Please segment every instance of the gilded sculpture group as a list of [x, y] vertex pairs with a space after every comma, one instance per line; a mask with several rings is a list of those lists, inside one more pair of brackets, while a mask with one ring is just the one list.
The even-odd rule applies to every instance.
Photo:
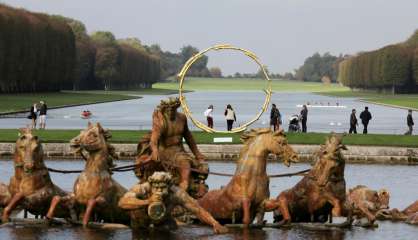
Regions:
[[[71, 222], [81, 221], [84, 226], [89, 226], [89, 222], [100, 222], [130, 224], [134, 229], [152, 228], [174, 229], [179, 221], [187, 221], [198, 220], [213, 227], [215, 233], [224, 233], [229, 230], [220, 224], [229, 223], [242, 223], [245, 228], [255, 220], [259, 224], [264, 224], [264, 212], [274, 211], [274, 218], [278, 225], [294, 222], [332, 222], [332, 216], [346, 216], [349, 224], [356, 218], [366, 217], [371, 225], [377, 219], [400, 220], [418, 224], [418, 201], [402, 211], [395, 209], [389, 210], [389, 192], [385, 190], [375, 191], [363, 186], [358, 186], [347, 191], [344, 175], [345, 162], [341, 150], [347, 149], [342, 143], [342, 136], [332, 134], [318, 151], [312, 168], [294, 187], [280, 193], [277, 198], [270, 198], [269, 187], [269, 177], [266, 172], [267, 159], [270, 153], [278, 156], [287, 167], [299, 158], [287, 141], [283, 132], [266, 129], [253, 129], [240, 136], [244, 144], [238, 159], [235, 174], [227, 185], [220, 189], [209, 191], [205, 181], [209, 173], [208, 166], [187, 126], [187, 117], [176, 110], [181, 104], [176, 97], [161, 102], [154, 112], [152, 131], [143, 137], [138, 144], [137, 167], [134, 172], [140, 181], [128, 191], [112, 178], [113, 159], [118, 158], [114, 148], [108, 141], [112, 135], [98, 123], [91, 124], [76, 137], [71, 140], [71, 146], [75, 153], [82, 155], [86, 161], [85, 168], [74, 184], [73, 192], [69, 193], [64, 191], [52, 182], [47, 168], [44, 163], [42, 145], [39, 138], [32, 133], [31, 129], [21, 129], [16, 144], [14, 156], [14, 174], [11, 178], [9, 185], [0, 184], [0, 208], [3, 208], [2, 221], [7, 222], [13, 210], [24, 210], [47, 219], [63, 218]], [[187, 153], [183, 146], [183, 137], [194, 157]]]

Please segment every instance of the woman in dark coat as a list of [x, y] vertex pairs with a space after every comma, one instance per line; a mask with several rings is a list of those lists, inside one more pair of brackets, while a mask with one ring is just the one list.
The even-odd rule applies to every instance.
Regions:
[[35, 102], [31, 107], [30, 109], [30, 113], [28, 117], [30, 120], [31, 118], [32, 123], [31, 127], [32, 129], [36, 129], [37, 112], [37, 107]]

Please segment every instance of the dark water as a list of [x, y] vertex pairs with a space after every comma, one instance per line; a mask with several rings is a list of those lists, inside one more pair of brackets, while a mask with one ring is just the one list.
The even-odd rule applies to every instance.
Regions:
[[[295, 239], [331, 239], [335, 240], [344, 239], [418, 239], [418, 226], [413, 226], [401, 223], [379, 222], [379, 228], [373, 230], [354, 227], [350, 230], [326, 231], [311, 231], [299, 229], [284, 230], [280, 229], [267, 229], [259, 230], [253, 229], [249, 231], [235, 230], [225, 235], [214, 235], [210, 227], [194, 226], [181, 227], [177, 230], [170, 232], [152, 231], [147, 233], [128, 230], [95, 230], [79, 228], [43, 227], [14, 227], [0, 228], [0, 240], [13, 239], [92, 239], [172, 239]], [[348, 189], [361, 183], [375, 189], [385, 188], [391, 192], [391, 208], [403, 208], [418, 199], [417, 181], [418, 177], [418, 166], [357, 165], [348, 165], [346, 169], [346, 179]], [[292, 186], [298, 181], [300, 177], [280, 178], [271, 179], [270, 187], [271, 197], [276, 197], [279, 192]], [[57, 174], [53, 173], [52, 178], [55, 183], [66, 190], [71, 190], [73, 183], [78, 174]], [[268, 172], [272, 174], [297, 171], [310, 167], [306, 164], [298, 164], [287, 168], [279, 163], [268, 164]], [[84, 163], [80, 161], [46, 161], [49, 167], [60, 169], [81, 169]], [[0, 182], [7, 182], [12, 174], [12, 161], [0, 161]], [[136, 182], [136, 178], [132, 172], [114, 174], [115, 179], [128, 188]], [[210, 162], [211, 171], [231, 173], [235, 170], [235, 164], [227, 163]], [[217, 188], [227, 183], [230, 178], [215, 176], [209, 176], [208, 183], [211, 189]], [[266, 219], [271, 222], [272, 214], [267, 214]], [[131, 162], [119, 161], [118, 165], [128, 164]]]

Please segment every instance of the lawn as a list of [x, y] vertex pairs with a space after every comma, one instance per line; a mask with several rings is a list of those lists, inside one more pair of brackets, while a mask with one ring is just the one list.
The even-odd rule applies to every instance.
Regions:
[[35, 93], [13, 94], [0, 94], [0, 113], [12, 112], [17, 111], [21, 111], [25, 110], [29, 111], [30, 107], [33, 103], [38, 103], [42, 100], [46, 103], [49, 108], [63, 106], [67, 105], [90, 104], [102, 102], [107, 102], [132, 99], [139, 98], [138, 96], [133, 96], [118, 94], [97, 94], [74, 92], [55, 92], [51, 93], [50, 92], [46, 93]]
[[[397, 135], [377, 134], [370, 134], [366, 135], [359, 134], [355, 135], [348, 135], [343, 138], [343, 143], [348, 145], [391, 146], [414, 147], [418, 147], [418, 135], [412, 136]], [[51, 142], [66, 143], [79, 134], [80, 130], [36, 130], [36, 134], [41, 138], [42, 142]], [[322, 133], [287, 133], [287, 137], [290, 144], [324, 144], [326, 137], [330, 134]], [[111, 130], [112, 135], [111, 142], [118, 143], [137, 143], [140, 138], [149, 131], [117, 130]], [[233, 137], [233, 144], [240, 143], [239, 134], [211, 134], [200, 131], [194, 131], [193, 134], [198, 144], [213, 144], [213, 137]], [[18, 131], [15, 129], [0, 129], [0, 142], [15, 142], [18, 136]]]
[[390, 94], [386, 94], [373, 92], [353, 91], [348, 90], [346, 91], [340, 91], [318, 92], [321, 94], [329, 96], [342, 97], [353, 97], [358, 98], [364, 101], [372, 103], [392, 105], [398, 107], [410, 108], [414, 109], [418, 112], [418, 94], [395, 94], [397, 95]]
[[[266, 88], [266, 81], [262, 79], [231, 78], [203, 78], [187, 77], [184, 82], [183, 89], [188, 90], [196, 90], [239, 91], [258, 91]], [[272, 90], [275, 92], [320, 92], [325, 91], [329, 92], [340, 91], [346, 91], [348, 88], [335, 84], [324, 85], [324, 84], [316, 82], [306, 82], [272, 79]], [[153, 84], [153, 88], [168, 89], [174, 90], [179, 88], [179, 83], [175, 80], [170, 82], [158, 83]]]
[[148, 89], [128, 90], [112, 90], [108, 91], [100, 90], [96, 90], [76, 91], [68, 91], [66, 92], [73, 93], [81, 93], [102, 94], [107, 94], [128, 95], [135, 95], [133, 96], [142, 95], [164, 95], [177, 94], [178, 92], [178, 86], [177, 89], [172, 89], [154, 88]]

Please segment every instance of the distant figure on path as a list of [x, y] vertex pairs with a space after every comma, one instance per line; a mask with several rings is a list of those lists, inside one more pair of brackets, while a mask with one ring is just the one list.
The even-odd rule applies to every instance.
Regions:
[[28, 117], [30, 120], [31, 118], [31, 127], [32, 129], [36, 129], [37, 112], [37, 107], [36, 103], [33, 103], [33, 104], [30, 109], [30, 113]]
[[407, 135], [412, 135], [414, 122], [413, 121], [412, 115], [412, 111], [410, 108], [408, 111], [407, 119], [408, 131], [404, 134]]
[[281, 122], [281, 115], [279, 110], [273, 102], [270, 115], [270, 126], [273, 126], [273, 129], [274, 131], [279, 130]]
[[204, 115], [207, 119], [207, 123], [208, 127], [213, 128], [213, 105], [210, 105], [206, 111], [205, 110]]
[[44, 101], [40, 101], [41, 107], [40, 105], [39, 115], [40, 129], [45, 129], [46, 121], [47, 110], [47, 106], [45, 102]]
[[358, 122], [357, 118], [355, 114], [356, 114], [356, 110], [354, 109], [352, 109], [352, 112], [350, 116], [350, 125], [349, 134], [353, 133], [356, 134], [357, 134], [356, 126], [358, 126]]
[[230, 104], [228, 104], [226, 109], [225, 110], [224, 114], [227, 122], [227, 130], [230, 131], [232, 130], [233, 122], [236, 121], [236, 117], [235, 113]]
[[363, 127], [364, 125], [363, 134], [367, 134], [368, 132], [367, 127], [369, 122], [372, 118], [372, 116], [370, 112], [368, 111], [368, 107], [366, 106], [364, 111], [360, 113], [360, 118], [362, 121]]
[[302, 125], [302, 132], [307, 132], [307, 120], [308, 110], [306, 105], [303, 105], [302, 109], [300, 113], [300, 118]]

